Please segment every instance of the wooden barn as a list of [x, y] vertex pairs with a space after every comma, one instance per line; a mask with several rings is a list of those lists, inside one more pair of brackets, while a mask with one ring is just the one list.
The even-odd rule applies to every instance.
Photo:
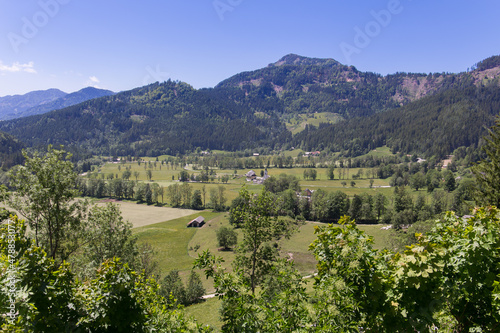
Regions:
[[204, 217], [200, 216], [195, 219], [194, 219], [187, 224], [187, 227], [202, 227], [205, 223]]

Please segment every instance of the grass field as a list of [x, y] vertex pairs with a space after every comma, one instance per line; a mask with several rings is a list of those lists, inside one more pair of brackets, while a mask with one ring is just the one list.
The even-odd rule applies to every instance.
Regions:
[[[312, 222], [308, 222], [302, 226], [290, 239], [281, 241], [281, 251], [283, 256], [288, 257], [293, 257], [296, 268], [300, 271], [302, 275], [312, 275], [316, 270], [316, 261], [314, 257], [308, 250], [309, 246], [315, 239], [314, 231], [315, 227], [326, 226], [326, 224]], [[185, 308], [184, 311], [187, 316], [195, 318], [200, 323], [209, 325], [217, 331], [220, 331], [222, 324], [219, 317], [219, 312], [222, 301], [217, 298], [211, 298], [200, 303]], [[209, 249], [215, 254], [224, 258], [226, 267], [230, 267], [230, 263], [234, 258], [234, 253], [230, 252], [217, 252], [217, 247], [215, 239], [215, 230], [221, 226], [226, 225], [227, 220], [222, 214], [213, 220], [211, 227], [198, 229], [190, 242], [190, 246], [195, 243], [201, 245], [200, 251], [202, 248]], [[358, 227], [369, 235], [374, 237], [374, 248], [379, 249], [384, 248], [390, 236], [390, 231], [381, 229], [384, 225], [359, 225]], [[306, 290], [309, 294], [313, 292], [313, 279], [306, 279]]]
[[221, 214], [206, 211], [202, 211], [191, 215], [170, 220], [133, 229], [134, 234], [138, 237], [138, 244], [146, 242], [152, 245], [154, 249], [157, 253], [156, 258], [159, 264], [159, 269], [161, 270], [162, 276], [172, 270], [177, 270], [186, 274], [192, 269], [194, 259], [190, 255], [188, 251], [188, 244], [197, 231], [195, 228], [187, 228], [186, 226], [189, 221], [200, 215], [204, 217], [208, 224], [214, 218]]
[[[283, 173], [297, 177], [300, 185], [303, 190], [307, 188], [311, 190], [316, 190], [320, 189], [327, 192], [336, 191], [341, 191], [347, 194], [351, 198], [355, 195], [366, 193], [373, 195], [380, 193], [384, 194], [391, 202], [394, 190], [389, 185], [389, 179], [373, 179], [373, 184], [370, 186], [371, 179], [366, 176], [371, 175], [370, 169], [366, 168], [352, 168], [343, 175], [346, 179], [339, 179], [338, 167], [334, 172], [335, 180], [329, 180], [327, 176], [327, 168], [316, 168], [317, 174], [317, 180], [305, 180], [303, 176], [305, 168], [296, 168], [269, 168], [268, 173], [272, 176], [278, 176]], [[217, 181], [204, 183], [194, 182], [189, 183], [193, 191], [205, 189], [205, 202], [209, 203], [209, 194], [211, 189], [222, 185], [226, 189], [225, 193], [227, 200], [225, 205], [229, 205], [237, 196], [242, 186], [246, 185], [251, 193], [259, 193], [262, 189], [263, 185], [256, 185], [251, 182], [247, 182], [244, 174], [249, 170], [237, 170], [236, 178], [234, 176], [234, 170], [216, 170], [217, 176], [224, 175], [231, 175], [231, 178], [227, 184], [222, 184]], [[146, 173], [142, 162], [140, 167], [136, 162], [123, 164], [111, 163], [105, 164], [101, 169], [101, 173], [106, 174], [112, 173], [121, 177], [121, 173], [125, 170], [125, 166], [131, 167], [132, 174], [137, 170], [139, 173], [138, 181], [146, 181]], [[152, 171], [153, 175], [153, 181], [166, 188], [173, 184], [179, 184], [177, 180], [172, 181], [172, 177], [177, 178], [181, 170], [170, 167], [163, 166], [161, 171], [159, 167], [160, 163], [157, 163], [157, 169]], [[423, 189], [417, 192], [408, 188], [406, 190], [415, 198], [422, 193], [429, 203], [431, 194]], [[387, 147], [382, 147], [368, 153], [383, 156], [393, 155]], [[360, 179], [351, 179], [361, 170], [364, 178]], [[259, 176], [264, 169], [255, 168], [254, 170]], [[168, 205], [168, 197], [164, 194], [163, 203]], [[198, 170], [190, 170], [189, 173], [198, 173]], [[351, 181], [355, 182], [354, 186], [351, 185]], [[435, 191], [443, 191], [441, 188]], [[159, 198], [160, 203], [163, 200]], [[121, 170], [118, 169], [119, 165]]]
[[186, 316], [194, 318], [198, 322], [204, 325], [208, 325], [213, 328], [220, 333], [222, 324], [219, 317], [219, 310], [221, 305], [221, 301], [217, 298], [211, 298], [200, 303], [192, 305], [187, 307], [183, 310]]
[[323, 113], [315, 113], [311, 115], [307, 114], [303, 114], [297, 115], [288, 122], [286, 124], [287, 129], [293, 133], [291, 134], [296, 134], [300, 132], [305, 129], [306, 125], [313, 125], [317, 127], [321, 123], [331, 123], [333, 124], [343, 120], [343, 117], [337, 114], [325, 112]]

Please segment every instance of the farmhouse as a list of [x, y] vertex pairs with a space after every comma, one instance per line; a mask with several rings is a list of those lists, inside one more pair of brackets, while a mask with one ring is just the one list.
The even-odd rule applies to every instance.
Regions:
[[187, 227], [202, 227], [205, 223], [204, 217], [200, 216], [195, 219], [194, 219], [187, 224]]
[[246, 175], [247, 181], [251, 181], [257, 178], [257, 177], [256, 173], [252, 170], [250, 170], [250, 171], [246, 173]]
[[314, 190], [311, 190], [307, 188], [307, 189], [301, 192], [298, 192], [296, 193], [298, 198], [300, 199], [303, 198], [308, 200], [309, 201], [313, 200], [312, 199], [312, 195], [314, 192]]
[[322, 153], [319, 151], [315, 151], [313, 152], [305, 152], [305, 155], [303, 155], [307, 157], [312, 156], [318, 156]]

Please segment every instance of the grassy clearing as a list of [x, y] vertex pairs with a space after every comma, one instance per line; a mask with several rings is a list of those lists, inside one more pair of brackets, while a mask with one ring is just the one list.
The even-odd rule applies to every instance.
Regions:
[[363, 231], [367, 234], [373, 237], [374, 241], [374, 249], [379, 250], [385, 249], [388, 243], [389, 245], [389, 241], [392, 234], [391, 230], [383, 230], [382, 227], [387, 227], [387, 225], [377, 224], [375, 225], [358, 225], [358, 228]]
[[188, 254], [188, 244], [198, 230], [195, 228], [187, 228], [186, 226], [189, 221], [200, 215], [204, 217], [207, 222], [221, 214], [205, 211], [164, 222], [153, 224], [138, 228], [133, 229], [134, 234], [138, 236], [138, 243], [149, 242], [157, 253], [156, 259], [159, 263], [159, 268], [163, 276], [171, 270], [177, 270], [186, 274], [192, 269], [194, 259]]
[[291, 134], [296, 134], [304, 130], [306, 125], [313, 125], [317, 127], [321, 123], [331, 123], [333, 124], [343, 120], [343, 117], [337, 114], [327, 113], [329, 112], [324, 112], [325, 113], [303, 114], [297, 115], [288, 122], [286, 124], [287, 129], [293, 133]]
[[371, 151], [365, 155], [362, 156], [374, 156], [379, 157], [390, 156], [394, 156], [394, 154], [392, 153], [390, 148], [386, 146], [382, 146], [384, 147], [379, 147]]
[[[234, 261], [236, 254], [232, 251], [219, 251], [216, 235], [217, 230], [221, 227], [230, 225], [228, 218], [228, 213], [220, 214], [211, 220], [211, 221], [201, 228], [197, 229], [196, 233], [191, 239], [189, 243], [189, 254], [194, 260], [198, 255], [198, 253], [208, 250], [214, 255], [220, 257], [224, 260], [223, 267], [230, 271], [232, 262]], [[203, 277], [202, 281], [208, 295], [209, 294], [214, 292], [213, 281], [212, 279], [207, 279]], [[241, 230], [235, 230], [238, 234], [238, 241], [242, 239]], [[196, 251], [194, 250], [198, 247], [200, 248]]]
[[215, 297], [202, 302], [188, 307], [183, 310], [186, 316], [191, 317], [195, 319], [200, 323], [204, 325], [208, 325], [214, 329], [219, 332], [221, 331], [222, 323], [220, 320], [219, 311], [222, 301]]
[[[316, 261], [308, 249], [310, 244], [316, 239], [314, 232], [315, 227], [326, 226], [326, 224], [313, 222], [308, 222], [299, 228], [298, 232], [293, 235], [290, 239], [281, 241], [282, 255], [289, 258], [289, 252], [293, 258], [296, 267], [302, 275], [311, 275], [316, 272]], [[184, 311], [187, 316], [195, 318], [200, 323], [209, 325], [217, 331], [220, 331], [222, 324], [219, 316], [219, 312], [222, 301], [217, 298], [211, 298], [201, 303], [184, 308]], [[228, 268], [230, 263], [234, 258], [234, 253], [230, 252], [217, 252], [217, 247], [215, 239], [215, 230], [220, 227], [228, 223], [226, 216], [221, 215], [212, 220], [211, 227], [198, 229], [190, 244], [200, 244], [202, 249], [209, 249], [217, 255], [222, 257], [226, 260], [225, 264]], [[377, 249], [383, 249], [390, 235], [390, 231], [381, 229], [382, 225], [358, 225], [358, 227], [369, 235], [374, 237], [375, 242], [374, 247]], [[307, 293], [312, 295], [314, 291], [313, 286], [314, 279], [309, 278], [304, 280]]]
[[303, 276], [312, 274], [316, 272], [316, 262], [313, 255], [309, 250], [309, 245], [317, 238], [314, 234], [314, 228], [325, 224], [313, 222], [307, 222], [298, 229], [297, 232], [292, 235], [290, 239], [285, 239], [280, 242], [281, 248], [282, 256], [293, 258], [296, 267]]

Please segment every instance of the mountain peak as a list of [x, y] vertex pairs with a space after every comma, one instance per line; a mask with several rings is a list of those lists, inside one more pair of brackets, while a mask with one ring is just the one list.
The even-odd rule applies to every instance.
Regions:
[[496, 55], [485, 59], [476, 64], [477, 70], [479, 71], [483, 71], [497, 67], [500, 67], [500, 55]]
[[291, 53], [286, 55], [276, 62], [268, 66], [272, 66], [293, 65], [339, 65], [340, 63], [333, 59], [312, 58], [306, 57]]

